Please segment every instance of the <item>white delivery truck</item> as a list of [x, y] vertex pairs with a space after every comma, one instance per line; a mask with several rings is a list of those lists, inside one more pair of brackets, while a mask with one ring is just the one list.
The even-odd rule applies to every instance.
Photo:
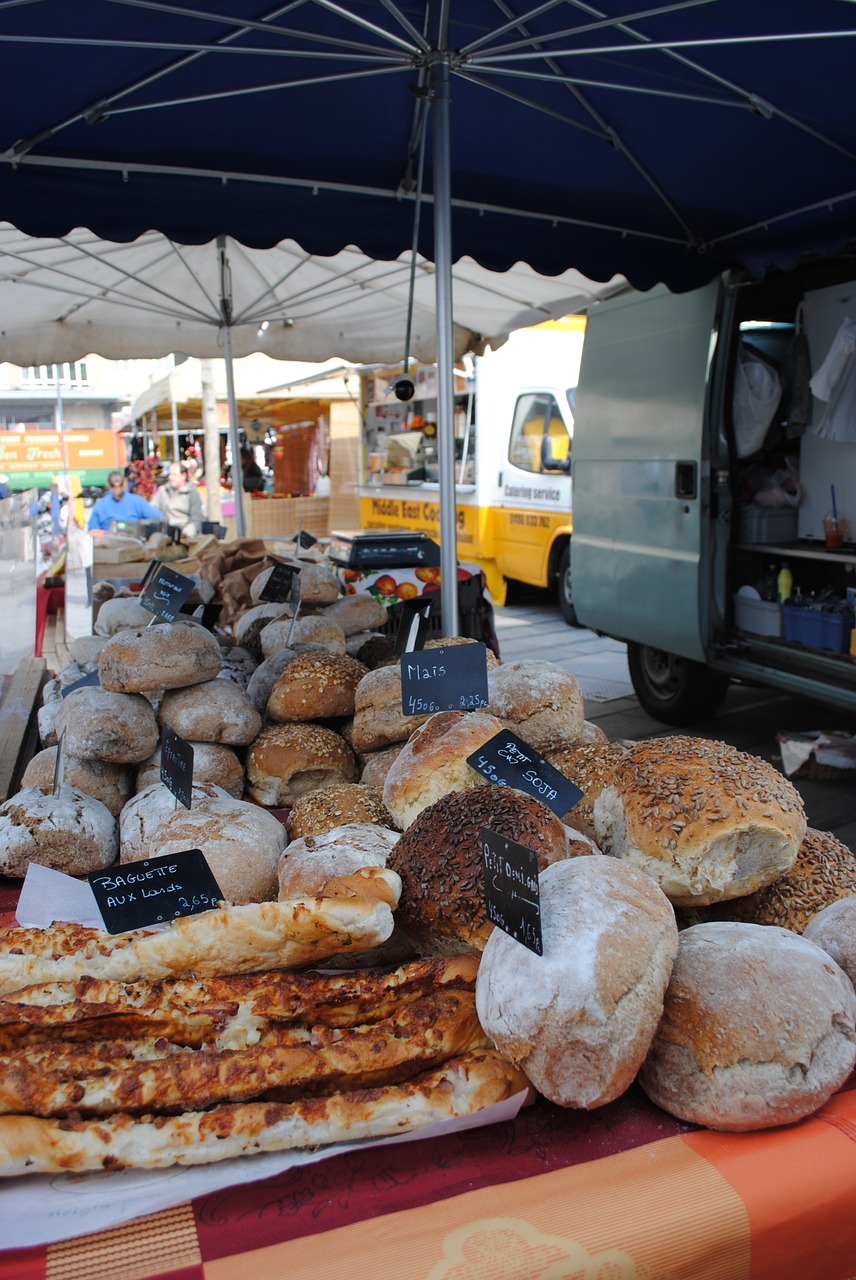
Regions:
[[706, 718], [721, 703], [731, 679], [770, 686], [856, 710], [856, 642], [852, 605], [856, 572], [856, 259], [815, 261], [789, 273], [771, 273], [759, 282], [732, 274], [692, 292], [674, 295], [661, 288], [605, 302], [589, 318], [576, 400], [574, 444], [574, 533], [570, 561], [579, 623], [627, 642], [631, 677], [641, 704], [663, 722], [679, 725]]
[[[574, 620], [569, 587], [569, 543], [572, 529], [570, 476], [574, 423], [574, 397], [585, 331], [585, 318], [573, 316], [512, 333], [505, 344], [467, 362], [467, 367], [456, 376], [455, 403], [457, 550], [460, 561], [477, 563], [483, 570], [494, 602], [504, 604], [508, 579], [557, 590], [566, 618]], [[416, 397], [408, 404], [396, 400], [391, 386], [399, 372], [373, 371], [364, 378], [365, 468], [360, 493], [361, 528], [408, 528], [439, 535], [439, 499], [436, 442], [436, 370], [427, 366], [416, 371]]]

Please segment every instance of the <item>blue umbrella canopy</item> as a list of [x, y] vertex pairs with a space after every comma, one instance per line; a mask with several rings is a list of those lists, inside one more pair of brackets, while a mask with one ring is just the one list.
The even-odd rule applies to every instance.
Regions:
[[[622, 273], [636, 286], [693, 287], [727, 267], [787, 267], [806, 252], [833, 253], [853, 235], [856, 188], [856, 117], [850, 101], [856, 26], [852, 5], [831, 0], [675, 0], [646, 7], [631, 0], [445, 0], [306, 0], [274, 6], [261, 0], [40, 0], [0, 6], [0, 40], [9, 70], [0, 89], [0, 217], [33, 235], [56, 235], [84, 225], [106, 240], [130, 240], [153, 228], [180, 243], [201, 243], [226, 233], [251, 246], [268, 247], [288, 236], [313, 254], [332, 255], [351, 243], [372, 258], [393, 259], [412, 245], [421, 140], [448, 78], [451, 251], [498, 271], [523, 261], [544, 274], [575, 267], [597, 281]], [[424, 204], [431, 205], [439, 180], [430, 144], [424, 152]], [[434, 259], [432, 218], [425, 207], [417, 236], [421, 253]]]

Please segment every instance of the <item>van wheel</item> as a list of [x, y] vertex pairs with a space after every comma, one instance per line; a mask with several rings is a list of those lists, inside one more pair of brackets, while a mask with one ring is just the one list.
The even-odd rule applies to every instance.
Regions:
[[570, 545], [565, 547], [561, 558], [558, 575], [558, 599], [560, 610], [565, 621], [571, 626], [577, 626], [577, 616], [572, 597], [570, 557]]
[[722, 704], [729, 686], [729, 678], [712, 670], [703, 664], [652, 647], [628, 642], [628, 662], [632, 684], [641, 705], [653, 717], [671, 725], [684, 726], [709, 719]]

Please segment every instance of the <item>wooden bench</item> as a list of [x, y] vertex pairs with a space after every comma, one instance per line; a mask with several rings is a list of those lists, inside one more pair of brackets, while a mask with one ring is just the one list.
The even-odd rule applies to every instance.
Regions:
[[38, 749], [38, 736], [37, 713], [42, 701], [43, 688], [50, 675], [45, 658], [23, 658], [11, 677], [0, 707], [0, 803], [20, 789], [20, 778], [29, 761]]

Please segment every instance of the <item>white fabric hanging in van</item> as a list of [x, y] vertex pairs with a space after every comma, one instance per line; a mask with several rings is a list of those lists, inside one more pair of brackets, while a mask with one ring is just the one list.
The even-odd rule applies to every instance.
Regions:
[[846, 317], [841, 323], [828, 353], [821, 366], [813, 376], [810, 384], [814, 396], [826, 402], [826, 408], [812, 430], [823, 438], [836, 441], [856, 443], [856, 318]]

